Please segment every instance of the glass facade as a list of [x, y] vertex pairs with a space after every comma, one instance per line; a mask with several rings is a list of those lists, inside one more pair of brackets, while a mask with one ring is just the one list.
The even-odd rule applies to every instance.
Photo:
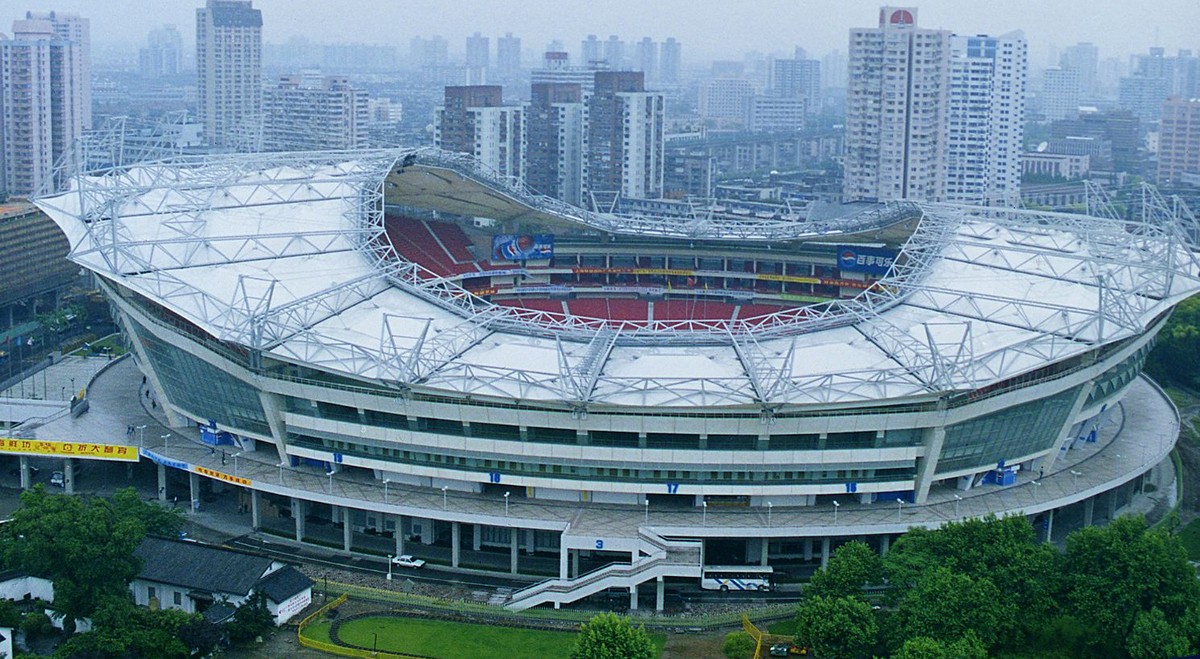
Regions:
[[943, 448], [936, 470], [939, 474], [970, 468], [986, 469], [1001, 460], [1009, 461], [1051, 447], [1061, 432], [1079, 392], [1078, 387], [1049, 397], [1015, 406], [947, 427]]
[[1096, 402], [1104, 400], [1137, 378], [1141, 372], [1148, 354], [1156, 344], [1153, 340], [1148, 342], [1124, 360], [1101, 375], [1095, 382], [1084, 406], [1089, 406]]
[[206, 420], [214, 420], [222, 427], [244, 430], [270, 436], [270, 430], [257, 393], [253, 387], [231, 376], [220, 369], [186, 352], [159, 340], [142, 326], [130, 320], [146, 351], [151, 366], [172, 403], [183, 409], [202, 416]]

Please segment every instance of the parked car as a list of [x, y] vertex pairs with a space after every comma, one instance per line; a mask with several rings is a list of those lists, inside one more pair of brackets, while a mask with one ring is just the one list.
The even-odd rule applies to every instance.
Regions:
[[65, 487], [65, 477], [64, 472], [60, 471], [56, 471], [52, 473], [50, 480], [50, 485], [57, 487]]
[[410, 555], [402, 555], [392, 558], [392, 564], [396, 567], [419, 568], [425, 565], [426, 561], [422, 559], [416, 558]]

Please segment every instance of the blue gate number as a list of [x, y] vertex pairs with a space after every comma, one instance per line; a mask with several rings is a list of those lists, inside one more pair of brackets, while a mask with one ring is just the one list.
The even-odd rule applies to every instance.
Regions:
[[604, 541], [601, 539], [597, 539], [595, 542], [595, 549], [600, 550], [604, 549]]
[[857, 482], [847, 482], [845, 485], [845, 489], [847, 493], [853, 493], [857, 492]]
[[489, 481], [492, 483], [501, 483], [501, 476], [500, 472], [489, 472]]
[[667, 494], [677, 494], [679, 487], [679, 483], [675, 482], [673, 483], [667, 483]]
[[333, 462], [339, 464], [343, 463], [343, 457], [344, 457], [342, 453], [335, 452], [333, 455]]

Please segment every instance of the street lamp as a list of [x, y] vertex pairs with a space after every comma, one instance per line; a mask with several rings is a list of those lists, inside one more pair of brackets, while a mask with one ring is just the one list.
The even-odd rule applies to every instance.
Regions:
[[902, 516], [901, 518], [902, 513], [903, 503], [904, 503], [902, 499], [897, 499], [898, 509], [897, 520], [898, 522], [902, 521]]
[[702, 500], [702, 525], [705, 526], [707, 525], [707, 520], [706, 518], [708, 505], [706, 500]]
[[333, 478], [334, 472], [331, 470], [327, 473], [329, 481], [329, 494], [333, 495], [332, 494], [333, 484]]
[[834, 508], [834, 525], [837, 525], [838, 521], [838, 513], [840, 508], [840, 504], [837, 500], [832, 501]]
[[136, 426], [136, 430], [138, 431], [139, 435], [139, 447], [144, 448], [144, 432], [147, 427], [145, 424]]
[[388, 561], [388, 565], [387, 580], [391, 581], [393, 577], [392, 570], [393, 563], [392, 562], [393, 555], [388, 553], [387, 557]]
[[391, 479], [383, 479], [384, 489], [384, 500], [385, 506], [388, 502], [388, 487]]
[[242, 452], [239, 452], [232, 455], [234, 467], [234, 475], [239, 475], [239, 466], [238, 459]]
[[281, 462], [278, 466], [279, 470], [279, 482], [282, 487], [284, 480], [284, 463]]
[[1078, 477], [1082, 475], [1082, 473], [1078, 471], [1074, 470], [1070, 470], [1069, 472], [1073, 479], [1073, 488], [1078, 492]]
[[509, 497], [512, 492], [506, 491], [504, 492], [505, 512], [505, 517], [509, 517], [509, 506], [508, 508], [509, 501]]
[[955, 510], [954, 514], [955, 518], [959, 518], [959, 505], [962, 500], [962, 496], [956, 494], [952, 496], [954, 496], [955, 502]]
[[1034, 480], [1029, 482], [1034, 486], [1034, 502], [1038, 502], [1038, 492], [1040, 485], [1039, 481]]
[[768, 511], [768, 527], [772, 527], [772, 519], [771, 521], [773, 503], [769, 501], [766, 503]]
[[164, 451], [168, 446], [168, 441], [171, 436], [171, 433], [167, 433], [159, 436], [163, 441], [163, 445]]
[[643, 500], [645, 515], [645, 524], [649, 525], [648, 524], [649, 506], [649, 502], [648, 498], [644, 498]]
[[[441, 489], [443, 496], [443, 511], [447, 511], [447, 494], [448, 486], [443, 486]], [[507, 492], [506, 495], [507, 498]]]

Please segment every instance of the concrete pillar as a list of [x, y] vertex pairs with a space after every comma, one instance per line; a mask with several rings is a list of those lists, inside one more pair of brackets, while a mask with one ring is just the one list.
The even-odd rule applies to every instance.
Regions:
[[807, 562], [813, 560], [813, 539], [810, 537], [804, 538], [803, 542], [804, 560]]
[[251, 525], [253, 530], [257, 530], [261, 528], [261, 493], [257, 490], [250, 490]]
[[530, 555], [535, 554], [535, 533], [534, 529], [525, 529], [526, 537], [526, 553]]
[[341, 515], [339, 509], [339, 507], [335, 505], [330, 505], [330, 523], [336, 524], [342, 521]]
[[569, 558], [579, 550], [573, 550], [565, 546], [565, 542], [564, 544], [560, 544], [559, 567], [559, 578], [564, 580], [572, 577], [572, 575], [569, 569]]
[[343, 550], [348, 553], [352, 551], [352, 510], [348, 507], [341, 507], [341, 515], [343, 526]]
[[28, 457], [23, 455], [19, 457], [19, 465], [20, 486], [23, 491], [31, 488], [31, 481]]
[[1119, 492], [1120, 488], [1115, 488], [1109, 491], [1107, 511], [1109, 523], [1110, 522], [1115, 519]]
[[64, 476], [64, 490], [66, 494], [74, 494], [74, 471], [75, 461], [71, 458], [65, 458], [63, 470]]
[[1054, 510], [1052, 509], [1047, 512], [1045, 535], [1045, 539], [1047, 543], [1052, 542], [1052, 538], [1054, 517]]
[[935, 478], [937, 464], [944, 444], [945, 434], [945, 427], [933, 427], [926, 430], [923, 443], [924, 447], [924, 456], [918, 460], [915, 488], [915, 504], [925, 504], [932, 483]]
[[167, 500], [167, 495], [166, 488], [167, 484], [166, 467], [162, 464], [157, 464], [158, 488], [158, 497], [160, 502], [164, 504]]
[[461, 543], [461, 523], [455, 520], [452, 524], [452, 554], [451, 556], [453, 568], [458, 568], [460, 563]]
[[426, 518], [422, 520], [421, 543], [425, 545], [431, 545], [435, 542], [434, 520]]
[[827, 536], [822, 538], [821, 553], [821, 567], [825, 568], [828, 563], [830, 555], [831, 543], [831, 538]]
[[305, 530], [305, 501], [298, 498], [293, 497], [291, 501], [292, 514], [295, 522], [295, 541], [302, 542]]
[[1095, 497], [1090, 497], [1084, 501], [1083, 527], [1090, 526], [1093, 524]]
[[199, 475], [193, 472], [189, 472], [189, 490], [191, 505], [191, 510], [193, 513], [198, 511], [200, 506], [199, 487]]
[[630, 595], [630, 605], [629, 609], [632, 611], [637, 610], [638, 606], [638, 585], [634, 584], [629, 587]]
[[474, 551], [481, 551], [482, 531], [482, 525], [478, 524], [474, 524], [472, 527], [472, 547]]
[[664, 577], [659, 576], [656, 581], [656, 612], [663, 612], [665, 605], [665, 582]]
[[769, 539], [763, 537], [760, 541], [760, 566], [768, 566]]
[[404, 548], [405, 536], [403, 527], [404, 517], [401, 515], [394, 515], [394, 522], [395, 555], [398, 556], [404, 554]]
[[887, 553], [890, 547], [890, 535], [884, 534], [880, 539], [880, 556], [886, 556]]
[[579, 567], [580, 557], [579, 550], [570, 551], [571, 555], [570, 558], [571, 562], [570, 575], [571, 578], [577, 578], [580, 574], [580, 565]]
[[510, 574], [518, 574], [518, 537], [519, 529], [511, 528], [509, 529], [510, 541]]

